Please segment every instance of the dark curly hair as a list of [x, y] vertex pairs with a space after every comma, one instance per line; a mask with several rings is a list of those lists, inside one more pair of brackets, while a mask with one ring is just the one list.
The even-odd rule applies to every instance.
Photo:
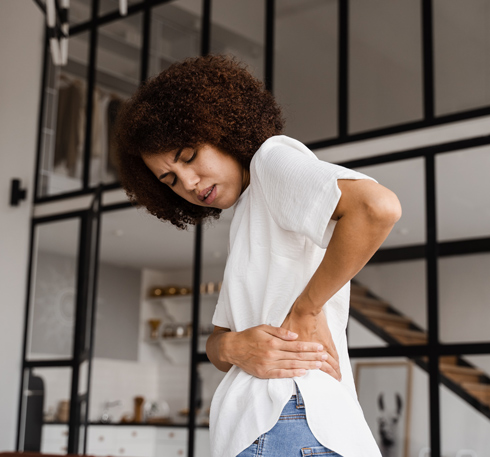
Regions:
[[187, 224], [195, 224], [209, 218], [219, 218], [220, 209], [203, 207], [189, 203], [160, 182], [145, 165], [142, 158], [186, 147], [194, 147], [204, 144], [209, 144], [236, 158], [244, 168], [249, 169], [251, 159], [262, 143], [270, 137], [281, 133], [283, 126], [281, 110], [271, 94], [265, 89], [263, 84], [249, 73], [244, 65], [229, 57], [218, 55], [192, 58], [172, 65], [166, 70], [144, 82], [133, 96], [122, 105], [117, 117], [115, 134], [120, 180], [131, 202], [144, 207], [152, 214], [182, 229], [187, 228]]

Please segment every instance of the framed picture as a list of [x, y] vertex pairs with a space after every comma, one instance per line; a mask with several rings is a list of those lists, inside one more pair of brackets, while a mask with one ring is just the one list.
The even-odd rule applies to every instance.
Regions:
[[359, 400], [367, 422], [380, 448], [383, 457], [409, 457], [409, 433], [411, 398], [412, 364], [408, 362], [361, 362], [356, 364], [355, 373], [355, 381]]

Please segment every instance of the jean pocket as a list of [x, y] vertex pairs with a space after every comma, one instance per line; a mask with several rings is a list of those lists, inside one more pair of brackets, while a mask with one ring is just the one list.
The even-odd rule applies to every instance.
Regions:
[[334, 452], [323, 446], [316, 446], [312, 447], [305, 447], [301, 449], [302, 457], [313, 456], [325, 456], [327, 455], [331, 457], [341, 457], [340, 455]]

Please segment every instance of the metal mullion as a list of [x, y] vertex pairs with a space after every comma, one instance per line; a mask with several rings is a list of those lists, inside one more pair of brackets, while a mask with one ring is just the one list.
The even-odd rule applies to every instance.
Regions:
[[422, 42], [423, 68], [423, 94], [424, 120], [432, 120], [434, 117], [434, 52], [433, 29], [433, 9], [432, 0], [421, 0], [422, 2], [421, 8], [422, 12]]
[[17, 424], [16, 449], [17, 451], [21, 450], [20, 447], [21, 432], [23, 419], [22, 408], [24, 401], [24, 391], [25, 385], [24, 385], [26, 357], [27, 353], [27, 343], [29, 327], [30, 305], [30, 298], [32, 291], [31, 283], [32, 279], [33, 253], [35, 226], [34, 222], [31, 220], [30, 225], [29, 248], [29, 255], [27, 275], [27, 286], [25, 307], [24, 320], [24, 330], [22, 364], [20, 388]]
[[[194, 455], [196, 420], [197, 375], [197, 366], [199, 362], [198, 346], [199, 336], [200, 289], [202, 260], [202, 226], [200, 222], [195, 225], [195, 238], [194, 251], [193, 274], [192, 318], [192, 335], [190, 348], [191, 354], [190, 373], [189, 410], [187, 453], [187, 457], [193, 457]], [[211, 18], [211, 0], [203, 0], [201, 39], [201, 55], [208, 55], [210, 50]]]
[[440, 355], [456, 355], [460, 356], [469, 355], [479, 355], [483, 354], [487, 355], [490, 354], [490, 342], [472, 342], [470, 343], [462, 343], [440, 344], [439, 349]]
[[68, 359], [62, 359], [40, 360], [25, 360], [23, 364], [23, 368], [43, 368], [66, 367], [72, 367], [74, 363], [74, 358]]
[[36, 162], [34, 176], [34, 184], [33, 201], [35, 202], [39, 195], [39, 181], [41, 162], [41, 155], [43, 132], [44, 115], [46, 99], [45, 92], [48, 78], [49, 54], [49, 43], [46, 31], [46, 27], [44, 27], [44, 46], [43, 69], [41, 80], [41, 95], [39, 105], [39, 111], [37, 139], [37, 147]]
[[[54, 201], [62, 200], [86, 195], [94, 194], [97, 190], [100, 184], [98, 186], [94, 186], [83, 189], [76, 191], [72, 191], [44, 197], [41, 197], [35, 200], [34, 204], [39, 204], [48, 203]], [[103, 190], [107, 190], [122, 189], [120, 182], [116, 182], [112, 183], [102, 184]]]
[[198, 352], [199, 333], [200, 289], [202, 262], [202, 226], [199, 222], [195, 227], [195, 240], [194, 251], [193, 274], [192, 316], [191, 360], [190, 369], [190, 384], [189, 407], [189, 419], [188, 426], [189, 430], [188, 439], [188, 457], [194, 457], [194, 451], [195, 439], [196, 417], [197, 380], [197, 367], [200, 358]]
[[88, 279], [86, 273], [88, 269], [87, 266], [88, 258], [87, 239], [90, 245], [90, 236], [89, 232], [91, 228], [88, 225], [89, 219], [85, 211], [85, 217], [82, 218], [78, 252], [77, 293], [75, 317], [75, 323], [73, 347], [73, 362], [71, 386], [68, 443], [67, 450], [68, 454], [78, 454], [79, 437], [80, 407], [78, 400], [79, 381], [80, 369], [80, 356], [84, 348], [85, 328], [86, 324], [87, 284]]
[[201, 43], [200, 52], [203, 57], [209, 54], [211, 46], [211, 9], [212, 7], [211, 0], [202, 0], [203, 9], [202, 10], [202, 20], [201, 39]]
[[150, 42], [151, 26], [151, 15], [152, 11], [151, 9], [149, 0], [145, 0], [142, 21], [142, 42], [140, 68], [140, 81], [143, 82], [148, 78], [149, 68]]
[[490, 116], [490, 107], [485, 107], [453, 114], [442, 116], [425, 121], [416, 121], [372, 130], [359, 133], [350, 134], [346, 137], [338, 137], [315, 141], [306, 143], [306, 146], [311, 149], [315, 149], [324, 148], [332, 146], [381, 137], [400, 133], [404, 133], [431, 127], [448, 124], [454, 122], [473, 119], [483, 116]]
[[124, 202], [120, 203], [112, 204], [101, 206], [101, 212], [106, 212], [115, 211], [123, 209], [136, 208], [133, 204], [128, 201], [129, 202]]
[[[102, 194], [100, 187], [98, 193], [96, 194], [94, 203], [97, 207], [95, 214], [97, 221], [97, 230], [95, 234], [95, 240], [91, 237], [94, 235], [92, 228], [94, 212], [92, 207], [90, 222], [90, 248], [95, 241], [94, 251], [90, 254], [93, 255], [93, 261], [94, 268], [92, 274], [93, 287], [91, 296], [87, 297], [90, 301], [91, 312], [90, 319], [90, 340], [87, 354], [85, 350], [83, 357], [88, 359], [87, 385], [86, 400], [86, 413], [84, 419], [84, 423], [85, 429], [83, 447], [83, 453], [86, 454], [87, 450], [87, 430], [90, 407], [90, 396], [92, 369], [92, 361], [94, 353], [94, 340], [96, 320], [97, 304], [98, 269], [99, 268], [100, 246], [101, 222], [100, 218]], [[89, 262], [92, 258], [90, 255]]]
[[338, 127], [338, 138], [341, 140], [348, 137], [348, 88], [349, 84], [348, 77], [348, 60], [349, 52], [348, 45], [349, 23], [349, 7], [348, 0], [338, 0]]
[[427, 251], [426, 249], [427, 272], [427, 318], [428, 322], [429, 370], [429, 400], [430, 422], [430, 438], [431, 456], [439, 457], [441, 452], [440, 433], [440, 421], [439, 368], [439, 343], [438, 320], [438, 259], [436, 197], [435, 154], [427, 154], [425, 162], [426, 213]]
[[66, 219], [82, 218], [86, 211], [77, 210], [77, 211], [56, 214], [48, 216], [44, 216], [36, 217], [32, 219], [33, 225], [35, 225], [47, 223], [54, 222]]
[[95, 88], [96, 57], [97, 55], [97, 45], [98, 29], [96, 19], [99, 7], [99, 0], [92, 0], [92, 16], [90, 28], [89, 64], [88, 66], [87, 85], [86, 114], [85, 137], [83, 163], [83, 190], [89, 189], [90, 173], [90, 162], [92, 135], [92, 118], [94, 102]]
[[265, 9], [265, 63], [264, 67], [265, 69], [264, 73], [265, 89], [273, 93], [274, 58], [274, 49], [275, 27], [275, 0], [266, 0]]

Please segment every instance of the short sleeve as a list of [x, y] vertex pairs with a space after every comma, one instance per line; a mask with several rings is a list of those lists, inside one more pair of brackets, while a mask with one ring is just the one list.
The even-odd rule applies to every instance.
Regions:
[[285, 230], [297, 232], [311, 239], [314, 243], [323, 248], [327, 247], [333, 228], [330, 222], [341, 196], [341, 192], [337, 184], [337, 179], [367, 179], [377, 181], [362, 173], [340, 166], [319, 160], [316, 155], [300, 142], [284, 136], [278, 136], [267, 140], [257, 152], [254, 157], [251, 164], [251, 180], [256, 179], [259, 188], [275, 223]]
[[226, 328], [231, 328], [226, 311], [226, 306], [224, 306], [224, 303], [218, 301], [212, 319], [212, 324], [215, 326]]

